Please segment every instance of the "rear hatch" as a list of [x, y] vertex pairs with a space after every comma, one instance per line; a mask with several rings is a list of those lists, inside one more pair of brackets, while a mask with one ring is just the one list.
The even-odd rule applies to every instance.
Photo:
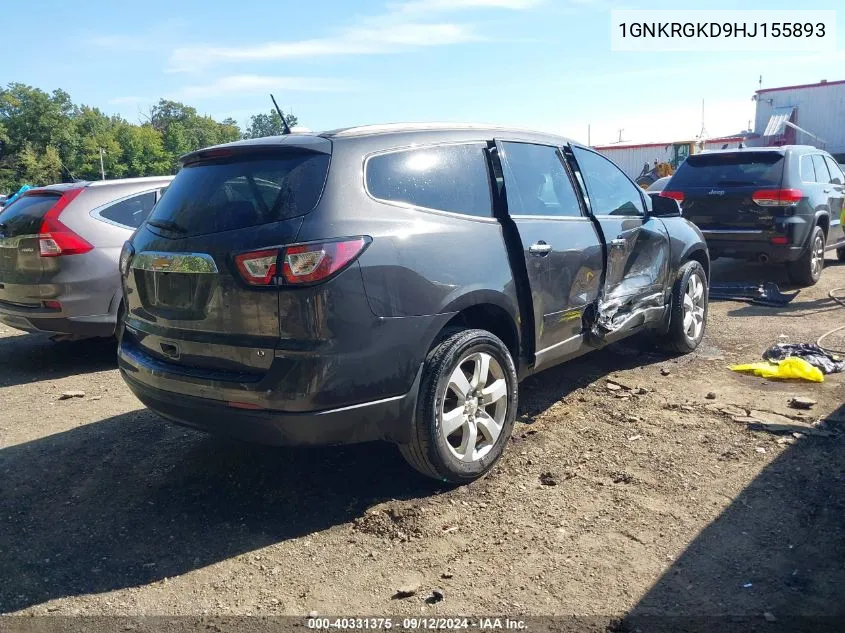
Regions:
[[753, 199], [754, 195], [767, 191], [779, 190], [782, 185], [784, 166], [784, 154], [779, 151], [744, 151], [705, 153], [688, 157], [671, 179], [661, 195], [674, 197], [680, 201], [684, 216], [703, 230], [734, 231], [766, 230], [774, 228], [774, 216], [784, 212], [782, 208], [758, 205]]
[[[43, 282], [46, 273], [55, 271], [59, 264], [58, 255], [82, 252], [91, 247], [58, 221], [60, 213], [82, 189], [79, 185], [65, 185], [39, 189], [31, 189], [0, 212], [0, 303], [12, 308], [35, 309], [41, 308], [37, 286]], [[59, 245], [77, 248], [69, 248], [64, 254]]]
[[328, 171], [331, 145], [328, 140], [307, 137], [283, 143], [236, 144], [198, 152], [183, 158], [184, 165], [133, 240], [134, 255], [124, 270], [127, 317], [124, 344], [164, 364], [166, 368], [211, 379], [244, 382], [259, 379], [272, 363], [275, 346], [280, 336], [279, 301], [276, 279], [279, 247], [294, 242], [305, 214], [311, 211], [320, 199]]

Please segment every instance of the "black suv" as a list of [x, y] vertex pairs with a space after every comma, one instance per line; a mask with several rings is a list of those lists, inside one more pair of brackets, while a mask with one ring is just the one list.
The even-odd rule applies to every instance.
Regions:
[[409, 463], [426, 475], [454, 482], [470, 481], [489, 470], [502, 453], [514, 424], [519, 379], [644, 329], [656, 330], [679, 352], [694, 350], [703, 336], [707, 311], [709, 259], [702, 234], [682, 217], [674, 200], [649, 197], [605, 157], [563, 138], [537, 133], [466, 126], [376, 126], [237, 142], [191, 153], [144, 225], [126, 245], [121, 256], [126, 312], [119, 348], [119, 367], [128, 385], [144, 404], [175, 422], [269, 444], [341, 443], [380, 439], [396, 442]]
[[712, 151], [688, 157], [668, 183], [661, 195], [673, 198], [681, 204], [684, 216], [699, 226], [706, 238], [712, 259], [723, 256], [786, 265], [790, 280], [799, 285], [814, 285], [819, 279], [823, 270], [825, 251], [835, 249], [840, 260], [845, 260], [845, 244], [840, 221], [843, 205], [845, 177], [836, 161], [828, 154], [811, 146], [783, 146]]

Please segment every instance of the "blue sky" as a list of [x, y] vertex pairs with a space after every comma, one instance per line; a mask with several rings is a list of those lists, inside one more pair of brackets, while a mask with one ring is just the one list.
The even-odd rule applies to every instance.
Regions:
[[[135, 120], [159, 97], [175, 98], [219, 119], [230, 116], [243, 125], [253, 113], [270, 109], [269, 92], [274, 92], [283, 109], [294, 111], [303, 125], [316, 130], [349, 125], [397, 121], [475, 121], [548, 130], [586, 141], [588, 123], [593, 144], [618, 140], [647, 141], [691, 138], [700, 133], [702, 98], [706, 133], [713, 136], [738, 132], [753, 118], [752, 96], [762, 74], [764, 87], [845, 78], [842, 52], [789, 54], [685, 53], [623, 53], [610, 51], [610, 8], [679, 9], [677, 3], [652, 1], [639, 5], [611, 0], [290, 0], [198, 1], [148, 0], [125, 7], [112, 0], [83, 2], [6, 0], [0, 82], [21, 81], [47, 90], [62, 87], [77, 101]], [[777, 2], [745, 2], [743, 9], [795, 9], [797, 4]], [[50, 28], [19, 28], [15, 25], [39, 22], [38, 15], [49, 16]], [[688, 8], [737, 8], [733, 2], [684, 5]], [[810, 2], [800, 8], [830, 9]]]

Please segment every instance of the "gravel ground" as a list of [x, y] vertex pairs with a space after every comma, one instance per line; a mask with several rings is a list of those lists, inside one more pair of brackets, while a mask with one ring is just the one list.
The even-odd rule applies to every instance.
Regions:
[[[376, 444], [322, 449], [281, 449], [249, 445], [172, 426], [143, 408], [123, 384], [115, 367], [113, 343], [103, 341], [53, 344], [45, 337], [0, 328], [0, 613], [72, 615], [304, 615], [309, 613], [354, 615], [575, 614], [610, 619], [624, 614], [743, 615], [769, 620], [809, 614], [845, 615], [845, 474], [842, 375], [828, 376], [823, 384], [766, 381], [729, 372], [727, 364], [759, 360], [761, 352], [777, 340], [808, 341], [843, 321], [844, 311], [826, 297], [829, 289], [845, 284], [845, 268], [830, 260], [821, 282], [784, 309], [757, 307], [735, 302], [712, 303], [706, 342], [687, 357], [667, 357], [643, 337], [592, 354], [529, 379], [521, 386], [519, 422], [505, 458], [485, 480], [456, 489], [420, 478], [405, 466], [394, 447]], [[799, 425], [832, 418], [799, 437], [753, 430], [735, 418], [753, 410], [782, 413]], [[716, 279], [772, 278], [769, 269], [716, 261]], [[801, 413], [786, 404], [793, 395], [816, 399], [813, 409]], [[65, 391], [84, 391], [84, 397], [59, 400]], [[414, 595], [397, 598], [400, 588]]]

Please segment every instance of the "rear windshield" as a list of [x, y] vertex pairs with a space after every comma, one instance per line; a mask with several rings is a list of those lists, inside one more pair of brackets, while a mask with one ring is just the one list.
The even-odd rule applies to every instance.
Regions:
[[22, 196], [0, 211], [0, 237], [13, 237], [38, 234], [44, 217], [48, 210], [58, 202], [60, 193], [48, 193], [28, 194]]
[[688, 157], [671, 179], [670, 188], [674, 189], [686, 187], [740, 187], [744, 186], [779, 187], [782, 179], [784, 159], [782, 154], [775, 152], [740, 152], [730, 153], [701, 154]]
[[226, 231], [260, 225], [305, 214], [312, 210], [319, 200], [327, 174], [329, 162], [329, 155], [303, 152], [290, 155], [192, 164], [181, 169], [158, 202], [148, 220], [155, 230], [163, 229], [175, 236], [186, 236]]

